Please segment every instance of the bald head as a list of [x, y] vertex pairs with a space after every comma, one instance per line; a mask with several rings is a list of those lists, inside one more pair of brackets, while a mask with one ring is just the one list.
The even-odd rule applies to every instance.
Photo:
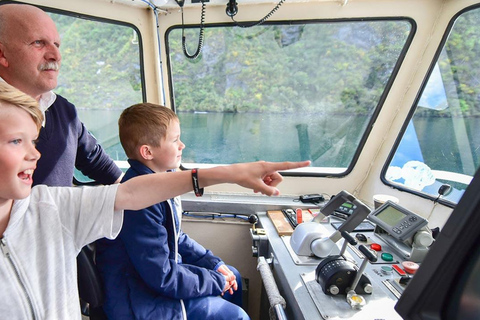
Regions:
[[49, 21], [49, 23], [54, 24], [50, 17], [42, 10], [34, 6], [25, 4], [6, 4], [0, 6], [0, 40], [3, 40], [19, 32], [28, 32], [28, 29], [32, 27], [32, 22], [39, 21]]
[[33, 97], [38, 99], [42, 94], [55, 88], [57, 84], [57, 79], [61, 58], [59, 50], [60, 40], [55, 24], [48, 14], [35, 6], [23, 4], [6, 4], [0, 6], [0, 76], [8, 83]]

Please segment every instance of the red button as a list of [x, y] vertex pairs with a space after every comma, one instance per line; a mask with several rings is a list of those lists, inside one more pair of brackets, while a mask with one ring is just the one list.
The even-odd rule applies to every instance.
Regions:
[[419, 266], [417, 263], [409, 261], [405, 261], [401, 263], [405, 271], [410, 274], [415, 274]]
[[303, 210], [299, 208], [296, 209], [296, 214], [297, 224], [301, 224], [303, 222], [303, 218], [302, 213], [303, 215]]
[[382, 249], [381, 245], [376, 243], [372, 243], [370, 246], [372, 250], [379, 251], [383, 250]]
[[392, 268], [401, 276], [405, 276], [406, 274], [406, 272], [397, 265], [392, 265]]

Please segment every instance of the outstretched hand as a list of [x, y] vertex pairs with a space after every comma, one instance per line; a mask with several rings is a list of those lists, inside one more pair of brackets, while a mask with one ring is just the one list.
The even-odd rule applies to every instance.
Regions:
[[293, 162], [271, 162], [259, 161], [257, 162], [236, 164], [239, 175], [236, 183], [241, 186], [252, 189], [257, 192], [270, 196], [275, 195], [279, 195], [279, 191], [276, 187], [284, 178], [277, 172], [279, 171], [305, 167], [310, 165], [311, 161]]

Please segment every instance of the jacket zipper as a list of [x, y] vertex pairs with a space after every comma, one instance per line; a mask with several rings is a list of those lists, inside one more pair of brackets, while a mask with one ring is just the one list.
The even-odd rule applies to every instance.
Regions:
[[[179, 231], [177, 231], [175, 221], [180, 218], [176, 214], [176, 210], [175, 199], [173, 198], [168, 202], [170, 207], [170, 210], [172, 218], [174, 234], [175, 250], [175, 262], [178, 262], [178, 243]], [[180, 299], [181, 308], [182, 310], [182, 314], [183, 320], [187, 320], [187, 315], [183, 300], [184, 299]], [[180, 227], [180, 223], [179, 221], [179, 225]]]
[[4, 255], [10, 263], [13, 269], [17, 279], [21, 286], [22, 290], [24, 293], [28, 303], [32, 317], [35, 320], [36, 318], [33, 307], [33, 304], [31, 299], [26, 289], [25, 285], [21, 279], [20, 275], [16, 266], [11, 256], [10, 251], [7, 245], [5, 238], [1, 238], [1, 243], [0, 241], [2, 251]]

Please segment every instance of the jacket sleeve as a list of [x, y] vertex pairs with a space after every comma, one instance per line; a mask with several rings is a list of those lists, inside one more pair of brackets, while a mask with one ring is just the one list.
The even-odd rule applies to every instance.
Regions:
[[177, 299], [185, 299], [211, 295], [219, 295], [223, 290], [225, 283], [225, 277], [218, 272], [190, 264], [176, 264], [174, 252], [170, 252], [168, 244], [169, 237], [166, 228], [162, 225], [163, 213], [158, 203], [157, 205], [138, 211], [125, 211], [123, 228], [120, 234], [122, 240], [135, 269], [145, 284], [160, 294]]
[[214, 270], [217, 265], [223, 261], [220, 258], [214, 255], [210, 250], [206, 249], [201, 245], [193, 239], [186, 234], [181, 231], [180, 232], [178, 243], [178, 248], [180, 256], [181, 255], [183, 263], [191, 264], [212, 270]]

